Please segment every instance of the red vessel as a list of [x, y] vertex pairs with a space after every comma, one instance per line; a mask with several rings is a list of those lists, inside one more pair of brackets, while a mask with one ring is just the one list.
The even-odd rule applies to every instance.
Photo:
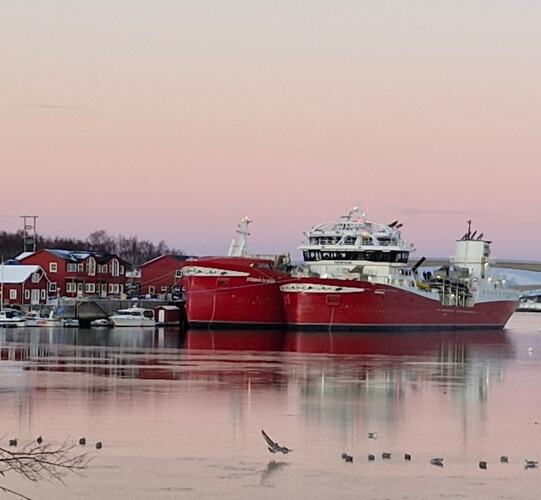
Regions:
[[288, 279], [289, 275], [275, 270], [272, 261], [263, 259], [246, 257], [211, 257], [188, 261], [183, 269], [183, 286], [186, 292], [186, 311], [190, 328], [205, 327], [223, 328], [228, 327], [284, 327], [285, 321], [280, 285]]
[[232, 243], [227, 257], [206, 257], [188, 261], [182, 271], [182, 281], [186, 294], [186, 308], [188, 323], [191, 328], [210, 327], [214, 328], [241, 327], [285, 327], [285, 318], [281, 294], [279, 286], [291, 278], [288, 274], [276, 270], [274, 259], [247, 256], [245, 250], [248, 233], [247, 229], [250, 222], [249, 218], [243, 218], [237, 229], [237, 233]]
[[419, 274], [418, 269], [424, 258], [411, 268], [407, 266], [408, 255], [414, 249], [401, 238], [398, 221], [385, 225], [367, 221], [357, 208], [338, 220], [316, 226], [307, 233], [308, 241], [301, 247], [306, 265], [304, 272], [293, 282], [281, 285], [287, 324], [295, 329], [339, 330], [501, 329], [518, 306], [518, 292], [508, 288], [505, 279], [492, 274], [489, 265], [490, 242], [470, 230], [456, 243], [455, 256], [451, 263], [436, 271]]

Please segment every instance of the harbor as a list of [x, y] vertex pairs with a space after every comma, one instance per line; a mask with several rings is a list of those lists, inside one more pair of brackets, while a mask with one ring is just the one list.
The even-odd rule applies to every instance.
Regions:
[[[77, 441], [80, 436], [103, 443], [102, 450], [87, 449], [93, 458], [83, 476], [66, 476], [66, 486], [56, 482], [31, 483], [11, 474], [2, 483], [37, 499], [112, 498], [298, 498], [299, 489], [309, 498], [358, 498], [361, 484], [363, 495], [376, 500], [405, 496], [428, 500], [442, 495], [484, 500], [504, 495], [518, 500], [534, 498], [541, 485], [540, 471], [524, 469], [524, 460], [540, 460], [538, 441], [540, 432], [539, 393], [541, 366], [541, 316], [516, 312], [505, 330], [492, 332], [355, 333], [280, 332], [270, 336], [268, 330], [213, 331], [191, 330], [181, 335], [174, 329], [7, 329], [0, 331], [0, 389], [3, 395], [0, 422], [8, 436], [26, 444], [40, 435], [50, 442]], [[260, 429], [294, 450], [285, 456], [269, 454]], [[434, 456], [443, 457], [443, 468], [430, 465]], [[353, 457], [353, 464], [344, 463], [340, 456], [345, 451]], [[479, 469], [478, 461], [487, 461], [487, 470]], [[508, 456], [508, 463], [499, 463], [502, 455]], [[391, 459], [382, 459], [382, 453], [390, 453]]]

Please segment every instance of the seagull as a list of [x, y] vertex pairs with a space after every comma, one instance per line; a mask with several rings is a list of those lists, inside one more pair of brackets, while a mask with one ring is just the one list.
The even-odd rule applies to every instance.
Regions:
[[411, 461], [411, 455], [407, 453], [405, 454], [404, 455], [404, 460], [409, 461]]
[[443, 467], [443, 458], [432, 458], [430, 461], [431, 464], [436, 466]]
[[41, 435], [39, 436], [38, 436], [37, 440], [36, 440], [38, 444], [41, 444], [43, 441], [43, 439]]
[[377, 439], [377, 433], [375, 432], [369, 432], [368, 434], [368, 438], [373, 439]]
[[286, 447], [282, 446], [281, 446], [276, 442], [275, 442], [266, 434], [264, 430], [261, 430], [262, 434], [265, 440], [268, 445], [268, 450], [272, 453], [280, 452], [284, 454], [294, 451]]
[[87, 438], [83, 437], [79, 439], [79, 444], [82, 445], [86, 445], [86, 439]]
[[16, 447], [18, 443], [17, 439], [10, 439], [9, 442], [9, 446], [13, 446]]
[[385, 459], [391, 459], [391, 453], [385, 452], [382, 453], [382, 458]]
[[487, 468], [487, 462], [485, 461], [480, 461], [479, 464], [479, 468], [482, 469], [486, 470]]
[[538, 461], [530, 460], [525, 460], [525, 469], [533, 468], [537, 468], [538, 466]]
[[353, 456], [347, 454], [347, 453], [343, 453], [342, 452], [341, 457], [346, 463], [352, 463], [353, 461]]
[[375, 456], [373, 454], [369, 454], [368, 457], [368, 461], [373, 461], [375, 460]]
[[101, 449], [102, 447], [102, 443], [101, 441], [97, 441], [95, 445], [96, 449]]
[[509, 461], [508, 457], [506, 456], [500, 456], [500, 462], [503, 463], [508, 463]]

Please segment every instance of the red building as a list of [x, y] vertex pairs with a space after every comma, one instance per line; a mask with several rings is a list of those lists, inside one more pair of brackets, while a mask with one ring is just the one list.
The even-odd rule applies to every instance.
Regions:
[[92, 296], [97, 297], [121, 297], [124, 293], [126, 281], [126, 262], [116, 255], [103, 252], [60, 250], [55, 249], [45, 249], [32, 253], [23, 253], [16, 259], [25, 264], [32, 264], [41, 266], [46, 273], [50, 283], [50, 294], [68, 297]]
[[188, 257], [182, 256], [163, 255], [146, 262], [141, 267], [141, 272], [140, 293], [146, 295], [146, 294], [155, 295], [165, 294], [173, 292], [178, 288], [180, 289], [181, 277], [181, 269], [183, 268]]
[[46, 303], [49, 295], [49, 281], [43, 269], [38, 265], [16, 265], [0, 265], [0, 289], [3, 293], [3, 305], [8, 306], [37, 305]]

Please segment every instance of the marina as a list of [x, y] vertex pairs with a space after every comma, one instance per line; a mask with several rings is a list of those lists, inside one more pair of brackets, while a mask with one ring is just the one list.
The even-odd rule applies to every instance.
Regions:
[[[501, 495], [520, 500], [534, 498], [541, 485], [539, 470], [525, 470], [524, 460], [540, 460], [541, 344], [541, 316], [516, 312], [505, 330], [477, 332], [335, 333], [253, 330], [191, 330], [179, 336], [177, 328], [63, 329], [12, 329], [0, 331], [0, 389], [3, 395], [0, 422], [8, 436], [24, 444], [39, 435], [54, 443], [86, 437], [89, 442], [102, 441], [103, 449], [90, 451], [93, 458], [83, 476], [66, 476], [66, 486], [56, 482], [31, 483], [10, 475], [2, 483], [39, 499], [106, 498], [298, 498], [298, 489], [310, 498], [358, 498], [361, 483], [363, 494], [373, 499], [400, 498], [432, 499], [442, 495], [476, 499], [491, 499]], [[293, 451], [285, 455], [269, 454], [260, 429]], [[443, 467], [430, 465], [433, 457], [443, 457]], [[345, 463], [340, 454], [353, 456], [353, 463]], [[480, 460], [486, 462], [486, 470], [478, 468]], [[508, 456], [508, 463], [499, 462], [502, 455]]]

